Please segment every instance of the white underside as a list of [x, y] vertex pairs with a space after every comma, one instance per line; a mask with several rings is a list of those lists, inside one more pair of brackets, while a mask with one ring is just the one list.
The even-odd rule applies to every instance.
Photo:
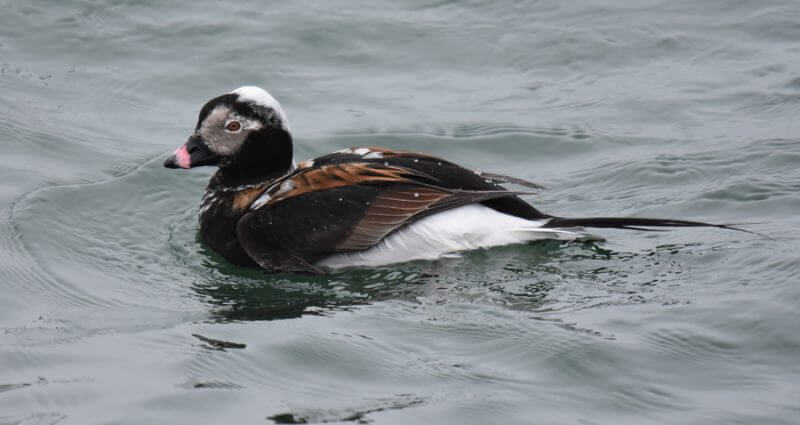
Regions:
[[480, 204], [470, 204], [426, 217], [389, 235], [376, 245], [367, 250], [333, 255], [318, 261], [317, 265], [333, 268], [353, 266], [374, 266], [423, 259], [432, 260], [461, 251], [477, 249], [543, 239], [572, 240], [583, 238], [588, 235], [580, 229], [563, 229], [541, 228], [549, 219], [537, 220], [528, 220], [502, 213]]

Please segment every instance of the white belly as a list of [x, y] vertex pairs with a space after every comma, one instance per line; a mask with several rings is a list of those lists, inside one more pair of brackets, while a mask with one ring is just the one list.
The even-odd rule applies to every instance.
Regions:
[[502, 213], [480, 204], [470, 204], [426, 217], [392, 233], [374, 246], [366, 250], [335, 255], [321, 259], [316, 264], [322, 266], [337, 268], [352, 266], [372, 266], [424, 259], [432, 260], [454, 252], [517, 243], [534, 240], [543, 239], [574, 240], [586, 236], [580, 229], [563, 229], [541, 228], [549, 219], [537, 220], [528, 220]]

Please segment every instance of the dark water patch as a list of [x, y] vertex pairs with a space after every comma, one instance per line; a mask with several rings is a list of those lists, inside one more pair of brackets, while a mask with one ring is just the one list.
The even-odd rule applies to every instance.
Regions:
[[266, 418], [277, 424], [306, 424], [327, 423], [354, 422], [360, 424], [367, 424], [373, 422], [369, 415], [390, 410], [397, 410], [412, 407], [426, 402], [421, 398], [416, 398], [410, 395], [406, 395], [394, 400], [378, 400], [370, 407], [351, 409], [342, 409], [338, 411], [332, 411], [310, 410], [300, 413], [280, 413]]
[[11, 384], [0, 384], [0, 392], [3, 392], [15, 390], [31, 386], [33, 384], [29, 383], [15, 383]]
[[234, 383], [215, 381], [210, 381], [208, 382], [188, 382], [183, 386], [188, 389], [193, 389], [228, 390], [240, 390], [245, 388]]
[[475, 305], [495, 305], [520, 311], [557, 314], [584, 308], [600, 308], [604, 306], [651, 303], [666, 305], [684, 303], [671, 288], [687, 279], [684, 267], [674, 256], [707, 256], [705, 249], [693, 249], [691, 245], [664, 245], [640, 252], [624, 252], [606, 249], [594, 244], [567, 245], [555, 242], [543, 242], [527, 245], [503, 247], [466, 253], [459, 257], [432, 262], [423, 261], [379, 269], [354, 269], [335, 272], [326, 276], [308, 277], [267, 275], [257, 270], [224, 271], [218, 282], [207, 281], [193, 289], [214, 308], [214, 316], [221, 320], [274, 320], [349, 311], [360, 306], [388, 300], [406, 300], [426, 306], [434, 306], [442, 303], [463, 302]]
[[227, 349], [242, 349], [246, 348], [246, 344], [209, 338], [198, 334], [191, 334], [193, 336], [206, 344], [202, 346], [210, 349], [225, 351]]
[[800, 77], [796, 77], [787, 82], [784, 87], [788, 89], [800, 89]]

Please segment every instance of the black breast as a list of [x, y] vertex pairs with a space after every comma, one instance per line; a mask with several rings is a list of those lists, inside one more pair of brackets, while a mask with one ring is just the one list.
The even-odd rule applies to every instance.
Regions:
[[201, 202], [199, 220], [201, 238], [206, 245], [234, 264], [242, 266], [253, 266], [257, 265], [243, 249], [236, 238], [236, 226], [246, 208], [241, 211], [233, 207], [236, 196], [236, 192], [221, 191], [208, 188]]

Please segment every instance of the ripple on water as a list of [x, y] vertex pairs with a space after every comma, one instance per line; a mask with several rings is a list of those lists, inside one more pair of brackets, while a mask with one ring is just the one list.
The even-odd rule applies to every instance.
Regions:
[[[152, 174], [160, 165], [158, 159], [147, 161], [117, 177], [93, 183], [60, 185], [42, 188], [22, 198], [13, 208], [11, 222], [26, 253], [34, 258], [36, 267], [26, 271], [31, 277], [24, 289], [35, 293], [55, 305], [92, 311], [118, 311], [122, 305], [157, 310], [161, 308], [181, 310], [194, 308], [180, 294], [174, 277], [181, 267], [167, 249], [165, 228], [172, 221], [180, 221], [186, 218], [185, 209], [178, 209], [179, 203], [172, 198], [170, 184]], [[153, 223], [153, 217], [164, 217], [163, 211], [176, 211], [159, 223]]]
[[[171, 365], [175, 387], [192, 392], [223, 392], [232, 396], [261, 391], [292, 396], [283, 408], [270, 407], [272, 421], [367, 420], [374, 414], [408, 408], [426, 409], [441, 403], [459, 406], [492, 397], [491, 409], [517, 405], [529, 396], [531, 385], [546, 389], [558, 382], [586, 386], [602, 396], [582, 400], [601, 400], [629, 411], [644, 412], [683, 408], [691, 403], [667, 387], [649, 383], [644, 363], [630, 374], [627, 362], [618, 356], [618, 340], [610, 330], [570, 319], [588, 311], [648, 304], [673, 305], [691, 302], [688, 267], [695, 265], [690, 258], [723, 255], [705, 243], [660, 244], [645, 237], [647, 249], [620, 242], [606, 244], [543, 242], [479, 250], [439, 261], [421, 261], [387, 267], [346, 269], [322, 276], [267, 275], [258, 270], [235, 267], [201, 245], [197, 237], [197, 203], [208, 176], [206, 172], [176, 173], [162, 168], [159, 157], [112, 169], [108, 180], [41, 188], [18, 201], [10, 220], [26, 254], [37, 260], [26, 289], [53, 304], [74, 311], [85, 325], [102, 312], [103, 322], [85, 327], [111, 328], [120, 333], [176, 326], [174, 333], [150, 335], [136, 347], [144, 353], [171, 347], [182, 360]], [[665, 356], [713, 356], [734, 362], [712, 344], [693, 346], [678, 335], [653, 333], [647, 340], [652, 353]], [[540, 397], [551, 404], [577, 397], [570, 391], [547, 390]], [[17, 360], [28, 366], [45, 361], [38, 357]], [[260, 320], [271, 320], [269, 327], [251, 323]], [[77, 338], [98, 329], [80, 329]], [[391, 394], [384, 386], [388, 379], [393, 382]], [[503, 141], [503, 135], [483, 136]]]
[[[423, 123], [411, 128], [368, 128], [357, 131], [342, 132], [334, 137], [327, 137], [323, 140], [315, 141], [314, 146], [335, 150], [345, 147], [360, 145], [367, 146], [378, 145], [401, 149], [430, 152], [452, 160], [459, 161], [458, 156], [467, 157], [471, 160], [481, 159], [472, 166], [482, 167], [492, 160], [494, 156], [500, 157], [506, 165], [510, 156], [519, 154], [521, 144], [538, 158], [551, 156], [558, 157], [566, 157], [590, 153], [600, 148], [599, 144], [611, 143], [608, 136], [593, 128], [576, 126], [569, 128], [528, 127], [510, 124], [480, 121], [448, 123], [447, 124]], [[457, 144], [459, 149], [455, 152], [451, 147]], [[486, 149], [486, 145], [492, 145], [491, 151]], [[546, 165], [537, 163], [537, 168]]]
[[[298, 317], [304, 314], [320, 314], [313, 308], [334, 309], [365, 302], [374, 295], [397, 296], [414, 292], [417, 270], [372, 269], [352, 271], [342, 275], [301, 278], [290, 275], [265, 275], [260, 271], [234, 267], [202, 246], [197, 239], [196, 204], [208, 176], [201, 173], [187, 174], [170, 173], [160, 167], [160, 157], [132, 166], [118, 167], [111, 171], [112, 178], [96, 182], [50, 186], [37, 190], [22, 198], [13, 208], [10, 222], [24, 251], [19, 254], [32, 257], [37, 266], [20, 270], [20, 282], [27, 282], [23, 288], [55, 305], [92, 312], [125, 312], [126, 308], [141, 309], [162, 309], [166, 312], [197, 309], [197, 300], [212, 306], [221, 320], [247, 320]], [[187, 287], [194, 290], [194, 296], [186, 296]]]
[[[596, 245], [542, 243], [471, 252], [459, 258], [372, 269], [351, 269], [325, 276], [264, 275], [261, 271], [234, 267], [197, 242], [196, 205], [208, 174], [202, 173], [176, 173], [161, 169], [159, 157], [134, 166], [118, 166], [111, 171], [112, 178], [97, 182], [46, 187], [28, 195], [15, 205], [11, 221], [27, 253], [34, 256], [39, 268], [25, 271], [31, 274], [26, 280], [40, 281], [40, 285], [30, 285], [26, 289], [59, 305], [92, 310], [118, 310], [121, 305], [180, 311], [198, 309], [197, 301], [212, 307], [212, 315], [220, 320], [264, 320], [321, 314], [383, 299], [411, 299], [432, 305], [446, 300], [500, 306], [521, 311], [536, 311], [548, 314], [617, 303], [670, 302], [673, 297], [657, 287], [680, 281], [681, 266], [678, 262], [660, 261], [662, 252], [636, 253], [605, 251]], [[699, 161], [714, 163], [701, 155], [699, 159], [663, 158], [664, 163]], [[186, 296], [186, 283], [194, 292]], [[606, 267], [613, 260], [615, 267]]]
[[655, 349], [678, 357], [685, 361], [693, 361], [715, 359], [719, 361], [732, 360], [739, 352], [737, 344], [733, 341], [718, 334], [713, 334], [707, 330], [672, 327], [653, 330], [642, 338]]
[[36, 414], [9, 416], [0, 416], [0, 420], [3, 424], [14, 425], [26, 425], [30, 424], [43, 425], [54, 425], [62, 421], [67, 418], [67, 415], [60, 413], [34, 413]]
[[[789, 177], [800, 155], [799, 144], [791, 140], [773, 139], [753, 142], [723, 151], [711, 151], [650, 155], [634, 161], [612, 159], [606, 162], [577, 172], [553, 187], [562, 191], [560, 202], [567, 200], [571, 208], [596, 208], [597, 202], [615, 200], [614, 210], [633, 210], [630, 214], [655, 216], [656, 215], [693, 218], [709, 221], [741, 220], [743, 216], [754, 217], [743, 221], [760, 222], [766, 213], [800, 207], [795, 194], [800, 187], [800, 183]], [[660, 208], [657, 212], [640, 211]], [[600, 216], [609, 212], [593, 213]]]
[[[48, 183], [17, 202], [8, 221], [0, 224], [5, 290], [0, 309], [2, 365], [0, 423], [299, 423], [303, 422], [472, 423], [791, 423], [798, 412], [797, 324], [798, 152], [796, 121], [798, 99], [796, 2], [464, 2], [432, 0], [381, 3], [365, 9], [363, 1], [325, 2], [211, 2], [193, 9], [174, 2], [77, 0], [69, 2], [5, 2], [0, 50], [0, 127], [6, 199]], [[297, 118], [298, 153], [316, 155], [358, 144], [431, 151], [469, 166], [526, 178], [551, 188], [533, 199], [546, 212], [563, 215], [646, 214], [737, 222], [767, 221], [754, 230], [781, 237], [769, 242], [734, 232], [683, 230], [668, 233], [596, 232], [609, 240], [601, 244], [539, 243], [465, 253], [460, 258], [336, 272], [322, 277], [265, 274], [232, 266], [197, 242], [197, 204], [209, 170], [166, 171], [157, 158], [110, 168], [108, 163], [164, 148], [157, 138], [191, 122], [201, 102], [238, 81], [270, 85]]]

